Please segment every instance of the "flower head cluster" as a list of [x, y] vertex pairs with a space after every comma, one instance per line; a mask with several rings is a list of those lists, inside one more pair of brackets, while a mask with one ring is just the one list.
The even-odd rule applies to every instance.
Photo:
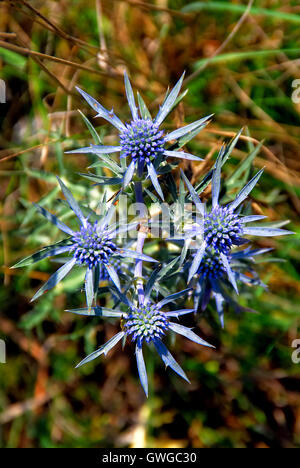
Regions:
[[[124, 77], [126, 94], [132, 117], [132, 121], [125, 124], [114, 114], [113, 110], [109, 111], [84, 91], [79, 88], [76, 88], [94, 110], [98, 112], [97, 117], [102, 117], [116, 127], [119, 133], [119, 146], [93, 145], [68, 152], [71, 153], [93, 153], [101, 157], [108, 154], [120, 152], [121, 158], [126, 158], [128, 162], [127, 168], [120, 178], [120, 182], [126, 187], [130, 184], [135, 173], [138, 177], [142, 177], [145, 169], [157, 193], [164, 199], [163, 193], [158, 180], [158, 171], [161, 164], [169, 157], [191, 160], [202, 161], [199, 157], [179, 150], [182, 146], [205, 127], [209, 122], [212, 115], [206, 117], [166, 134], [160, 130], [160, 126], [176, 104], [183, 80], [184, 74], [166, 97], [155, 119], [152, 118], [142, 98], [138, 95], [139, 106], [137, 108], [131, 84], [125, 71]], [[165, 146], [173, 140], [177, 143], [168, 147]]]
[[[48, 257], [64, 254], [68, 255], [62, 265], [35, 294], [32, 301], [55, 286], [76, 266], [85, 267], [85, 279], [86, 307], [70, 311], [80, 315], [114, 318], [120, 319], [120, 331], [107, 342], [80, 362], [77, 367], [93, 360], [102, 354], [106, 355], [117, 343], [129, 341], [134, 345], [139, 376], [144, 390], [148, 396], [148, 380], [142, 347], [149, 345], [155, 348], [165, 365], [171, 367], [179, 376], [188, 381], [187, 376], [163, 342], [170, 333], [179, 334], [200, 345], [212, 347], [190, 329], [172, 320], [199, 310], [204, 310], [212, 296], [214, 300], [222, 326], [224, 325], [224, 303], [229, 303], [238, 311], [245, 310], [232, 297], [232, 287], [238, 295], [238, 283], [265, 286], [260, 280], [253, 266], [257, 255], [264, 253], [269, 249], [254, 250], [243, 245], [248, 242], [246, 236], [279, 236], [291, 233], [277, 227], [251, 224], [266, 217], [259, 215], [242, 215], [242, 205], [262, 175], [262, 169], [245, 185], [231, 202], [224, 206], [220, 197], [221, 169], [239, 138], [239, 133], [228, 146], [223, 146], [213, 168], [195, 189], [183, 173], [178, 195], [174, 183], [168, 175], [172, 197], [178, 200], [183, 213], [185, 200], [184, 182], [196, 209], [196, 216], [188, 211], [186, 220], [190, 222], [175, 222], [178, 213], [174, 210], [173, 223], [176, 230], [184, 225], [185, 231], [176, 238], [181, 242], [182, 250], [179, 263], [176, 258], [153, 270], [146, 280], [143, 274], [143, 262], [157, 262], [142, 252], [146, 236], [142, 220], [123, 225], [111, 224], [119, 194], [100, 216], [88, 209], [80, 206], [63, 182], [58, 179], [62, 191], [70, 208], [76, 215], [79, 225], [75, 231], [41, 206], [35, 205], [39, 212], [68, 236], [64, 240], [49, 246], [19, 262], [16, 267], [26, 266]], [[168, 157], [199, 161], [199, 157], [179, 150], [209, 123], [211, 115], [168, 133], [161, 129], [161, 125], [171, 111], [181, 99], [179, 95], [184, 75], [166, 96], [155, 118], [152, 117], [143, 100], [138, 93], [138, 106], [129, 78], [125, 72], [125, 91], [132, 116], [131, 121], [124, 123], [116, 116], [113, 110], [109, 111], [84, 91], [76, 89], [97, 113], [96, 117], [103, 118], [115, 127], [119, 133], [117, 146], [93, 145], [75, 150], [70, 153], [94, 153], [101, 159], [100, 164], [116, 175], [112, 177], [90, 174], [83, 175], [102, 185], [122, 185], [124, 190], [133, 182], [136, 203], [142, 204], [145, 191], [151, 199], [155, 198], [143, 184], [149, 178], [160, 197], [165, 199], [157, 176], [162, 177], [173, 168], [166, 161]], [[183, 291], [170, 293], [161, 281], [170, 271], [172, 275], [183, 274], [192, 287]], [[113, 309], [96, 305], [99, 282], [107, 279], [110, 285], [101, 292], [111, 292], [111, 297], [116, 301]], [[163, 311], [164, 307], [186, 293], [193, 294], [195, 308]], [[116, 241], [118, 234], [138, 227], [136, 250], [128, 249]], [[208, 206], [202, 202], [199, 195], [210, 182], [212, 197]], [[121, 261], [123, 257], [136, 261], [134, 276]], [[88, 126], [98, 143], [102, 140], [89, 122]], [[122, 164], [118, 164], [109, 154], [119, 153]], [[195, 252], [187, 258], [188, 246], [196, 247]], [[126, 294], [122, 292], [121, 281], [125, 277]], [[163, 229], [163, 223], [158, 220], [159, 228]], [[158, 301], [159, 294], [164, 298]], [[155, 290], [156, 300], [152, 298]], [[144, 210], [140, 217], [144, 219]], [[173, 271], [175, 264], [178, 271]]]

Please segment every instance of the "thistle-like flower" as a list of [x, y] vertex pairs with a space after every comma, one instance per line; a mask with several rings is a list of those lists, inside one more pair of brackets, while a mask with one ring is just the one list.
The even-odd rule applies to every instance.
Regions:
[[[102, 105], [80, 88], [76, 88], [93, 109], [99, 113], [95, 117], [102, 117], [116, 127], [119, 133], [119, 146], [111, 146], [91, 145], [90, 147], [73, 150], [67, 153], [93, 153], [101, 157], [108, 154], [120, 152], [121, 158], [126, 158], [128, 161], [127, 169], [120, 180], [124, 187], [128, 186], [135, 173], [140, 179], [144, 174], [145, 167], [147, 170], [147, 174], [150, 178], [155, 189], [162, 199], [164, 199], [163, 193], [158, 181], [157, 172], [162, 162], [169, 157], [201, 161], [202, 159], [196, 156], [178, 150], [208, 124], [212, 115], [205, 117], [186, 126], [173, 131], [167, 134], [159, 128], [167, 116], [175, 106], [183, 80], [184, 73], [170, 93], [166, 95], [165, 99], [154, 121], [141, 96], [138, 93], [138, 102], [139, 106], [137, 108], [132, 87], [126, 72], [125, 73], [125, 86], [128, 103], [132, 114], [132, 120], [128, 123], [124, 123], [114, 114], [113, 110], [109, 111], [105, 109]], [[165, 146], [172, 141], [176, 141], [175, 145], [168, 147]]]
[[69, 237], [53, 245], [46, 247], [40, 251], [18, 262], [14, 267], [22, 267], [36, 262], [48, 257], [66, 253], [70, 255], [71, 259], [64, 263], [36, 293], [32, 299], [33, 301], [46, 292], [58, 284], [71, 270], [75, 265], [80, 265], [86, 267], [85, 284], [85, 289], [87, 301], [87, 305], [91, 306], [98, 288], [99, 281], [108, 277], [119, 290], [121, 287], [117, 269], [115, 268], [116, 262], [120, 257], [124, 257], [152, 262], [158, 262], [145, 254], [124, 248], [119, 247], [114, 241], [118, 234], [137, 228], [137, 223], [126, 224], [119, 227], [115, 225], [111, 226], [109, 225], [116, 208], [113, 204], [101, 218], [92, 223], [88, 221], [88, 217], [85, 217], [80, 207], [69, 190], [62, 181], [58, 178], [59, 184], [69, 206], [76, 215], [80, 225], [79, 231], [74, 231], [61, 221], [54, 215], [38, 205], [34, 204], [40, 214], [57, 226], [60, 230], [69, 235]]
[[[194, 302], [195, 310], [205, 310], [211, 297], [215, 299], [216, 308], [222, 327], [224, 327], [224, 303], [229, 303], [237, 312], [246, 311], [251, 311], [253, 310], [240, 306], [234, 299], [229, 292], [233, 285], [228, 280], [227, 271], [220, 257], [219, 252], [212, 247], [208, 247], [204, 254], [200, 265], [193, 280], [194, 288]], [[255, 257], [273, 249], [253, 249], [249, 248], [232, 253], [228, 257], [228, 261], [234, 280], [237, 284], [242, 283], [248, 286], [261, 286], [266, 288], [265, 284], [261, 281], [253, 266], [255, 262]]]
[[141, 383], [146, 394], [148, 397], [148, 383], [146, 367], [143, 355], [143, 346], [145, 343], [149, 345], [153, 344], [167, 368], [169, 365], [178, 375], [187, 381], [189, 381], [185, 373], [162, 341], [163, 337], [170, 331], [184, 336], [192, 341], [204, 346], [213, 347], [197, 335], [189, 328], [171, 321], [172, 318], [179, 318], [180, 316], [194, 312], [194, 309], [186, 309], [167, 312], [162, 311], [162, 308], [188, 292], [190, 288], [168, 296], [157, 303], [153, 302], [150, 297], [153, 285], [150, 281], [146, 285], [146, 293], [143, 298], [143, 302], [134, 303], [119, 291], [115, 289], [114, 293], [126, 307], [126, 311], [96, 307], [71, 310], [69, 311], [77, 314], [84, 315], [106, 317], [118, 317], [123, 320], [122, 330], [118, 333], [105, 344], [82, 360], [77, 366], [78, 367], [98, 357], [103, 354], [106, 355], [119, 341], [127, 339], [135, 344], [136, 357], [139, 376]]
[[188, 280], [189, 282], [199, 269], [199, 268], [207, 249], [213, 248], [227, 274], [229, 279], [238, 294], [238, 291], [234, 275], [231, 269], [228, 258], [233, 246], [238, 246], [250, 242], [244, 238], [245, 235], [266, 237], [292, 234], [292, 232], [284, 229], [259, 226], [247, 226], [247, 224], [266, 218], [265, 216], [260, 215], [244, 216], [236, 211], [244, 201], [257, 183], [264, 170], [261, 170], [253, 177], [237, 195], [234, 201], [223, 207], [219, 202], [221, 176], [221, 168], [223, 163], [224, 147], [221, 151], [217, 159], [212, 176], [212, 202], [211, 209], [207, 210], [206, 206], [202, 203], [196, 191], [183, 173], [182, 176], [189, 190], [191, 196], [195, 205], [197, 220], [192, 229], [184, 235], [185, 239], [200, 238], [201, 242], [190, 268]]

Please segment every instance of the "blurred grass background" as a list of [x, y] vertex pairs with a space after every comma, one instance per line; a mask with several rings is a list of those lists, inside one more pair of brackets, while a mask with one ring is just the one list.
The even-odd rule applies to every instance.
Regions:
[[[0, 336], [7, 344], [7, 364], [0, 364], [0, 446], [6, 447], [297, 447], [300, 443], [299, 365], [291, 363], [292, 343], [299, 336], [300, 290], [299, 216], [300, 168], [300, 104], [292, 101], [293, 81], [300, 78], [299, 1], [260, 0], [247, 3], [240, 0], [195, 2], [180, 0], [95, 0], [1, 1], [0, 8], [0, 78], [6, 82], [7, 100], [0, 105], [0, 219], [2, 247], [0, 253]], [[223, 140], [231, 137], [244, 125], [243, 137], [225, 169], [227, 177], [251, 147], [264, 139], [264, 144], [254, 163], [255, 168], [266, 167], [264, 177], [251, 198], [254, 212], [267, 214], [272, 221], [289, 219], [296, 236], [279, 239], [263, 239], [257, 245], [276, 248], [274, 255], [286, 262], [262, 264], [261, 277], [269, 286], [269, 292], [257, 288], [242, 300], [260, 314], [236, 316], [228, 309], [225, 330], [221, 330], [209, 313], [197, 322], [203, 335], [216, 345], [216, 350], [202, 349], [184, 339], [177, 339], [174, 352], [192, 382], [190, 387], [162, 367], [158, 360], [150, 361], [151, 395], [146, 403], [139, 383], [131, 349], [117, 350], [76, 372], [73, 367], [85, 354], [110, 337], [117, 329], [114, 324], [70, 316], [63, 310], [83, 304], [79, 275], [74, 275], [34, 304], [28, 304], [33, 293], [57, 266], [46, 260], [26, 270], [9, 270], [10, 265], [39, 248], [58, 239], [58, 232], [38, 216], [31, 207], [31, 202], [40, 200], [49, 209], [64, 213], [54, 174], [65, 177], [77, 196], [95, 203], [99, 192], [78, 175], [92, 161], [80, 155], [64, 155], [64, 151], [89, 142], [91, 138], [77, 109], [93, 117], [74, 89], [77, 84], [125, 119], [129, 116], [125, 101], [122, 77], [124, 68], [128, 69], [135, 85], [155, 112], [168, 83], [173, 85], [185, 69], [189, 91], [184, 101], [168, 121], [170, 128], [215, 112], [214, 122], [190, 145], [191, 150], [206, 157], [205, 163], [183, 166], [194, 183], [210, 167]], [[111, 130], [97, 119], [96, 128], [105, 136]]]

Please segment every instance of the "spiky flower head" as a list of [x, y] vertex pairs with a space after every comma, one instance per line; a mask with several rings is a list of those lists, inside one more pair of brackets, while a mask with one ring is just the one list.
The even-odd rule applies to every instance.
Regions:
[[85, 264], [90, 269], [103, 264], [109, 264], [111, 257], [118, 249], [117, 245], [111, 240], [110, 232], [106, 229], [102, 231], [99, 228], [97, 220], [94, 224], [87, 222], [85, 226], [81, 226], [80, 230], [74, 233], [71, 239], [72, 243], [70, 250], [76, 259], [78, 264]]
[[[93, 145], [68, 152], [71, 153], [94, 153], [107, 162], [107, 154], [120, 152], [121, 158], [126, 158], [128, 165], [125, 171], [114, 162], [113, 166], [123, 187], [128, 187], [135, 174], [139, 177], [143, 176], [146, 169], [145, 177], [150, 178], [155, 189], [162, 199], [164, 198], [158, 179], [158, 172], [161, 164], [169, 157], [201, 161], [199, 157], [179, 150], [208, 124], [212, 115], [206, 117], [166, 134], [159, 127], [171, 111], [180, 100], [179, 93], [183, 81], [184, 73], [175, 86], [166, 96], [157, 116], [153, 119], [142, 98], [139, 94], [137, 107], [132, 87], [126, 72], [124, 73], [126, 95], [133, 119], [125, 124], [115, 115], [113, 110], [109, 111], [84, 91], [77, 87], [79, 92], [94, 110], [98, 112], [97, 117], [102, 117], [116, 127], [119, 133], [119, 146]], [[99, 182], [103, 184], [103, 179], [99, 178]], [[93, 176], [93, 180], [97, 180], [97, 176]], [[114, 179], [114, 184], [118, 183]]]
[[[202, 243], [197, 247], [197, 251], [191, 264], [189, 272], [188, 283], [197, 272], [200, 266], [207, 249], [213, 247], [227, 273], [228, 278], [237, 293], [238, 293], [235, 277], [231, 269], [229, 259], [232, 247], [242, 245], [249, 241], [243, 237], [246, 235], [275, 236], [291, 234], [293, 232], [278, 228], [253, 226], [246, 226], [248, 224], [262, 219], [266, 217], [261, 215], [244, 216], [235, 211], [243, 203], [257, 183], [262, 174], [263, 170], [261, 170], [247, 183], [232, 202], [225, 206], [220, 204], [219, 200], [221, 180], [221, 168], [228, 156], [229, 150], [232, 150], [232, 143], [227, 146], [223, 146], [219, 154], [212, 173], [212, 204], [209, 210], [201, 201], [198, 194], [182, 171], [182, 177], [189, 191], [195, 206], [197, 217], [197, 221], [191, 231], [181, 236], [186, 241], [195, 236], [197, 240], [202, 237]], [[236, 142], [240, 134], [235, 137], [235, 144]]]
[[149, 164], [151, 161], [155, 160], [159, 157], [161, 157], [164, 152], [164, 148], [165, 140], [163, 131], [159, 130], [159, 126], [154, 123], [151, 119], [138, 119], [126, 124], [126, 128], [120, 135], [121, 157], [130, 158], [137, 163], [137, 167], [143, 171], [145, 163]]
[[206, 250], [201, 263], [198, 269], [197, 273], [203, 280], [207, 279], [209, 280], [222, 278], [222, 277], [226, 276], [226, 270], [222, 262], [218, 253], [213, 247], [206, 248]]
[[130, 337], [133, 342], [137, 341], [140, 345], [145, 341], [148, 343], [156, 339], [161, 339], [169, 327], [169, 322], [165, 314], [159, 310], [156, 305], [149, 303], [133, 308], [124, 316], [125, 321], [124, 325], [124, 329], [126, 333], [126, 336]]
[[[233, 277], [231, 282], [228, 281], [228, 272], [221, 259], [218, 251], [211, 247], [206, 249], [205, 253], [203, 256], [202, 261], [193, 279], [194, 295], [194, 302], [195, 310], [205, 310], [211, 297], [214, 298], [221, 325], [224, 326], [224, 304], [227, 303], [232, 306], [235, 311], [239, 313], [245, 311], [253, 311], [238, 304], [230, 292], [230, 287], [233, 280], [236, 284], [243, 284], [247, 286], [252, 286], [256, 285], [265, 288], [265, 284], [261, 281], [255, 269], [255, 257], [266, 253], [273, 249], [252, 249], [249, 247], [232, 253], [226, 257]], [[260, 258], [260, 263], [264, 260]]]
[[213, 210], [204, 217], [204, 239], [208, 247], [212, 247], [216, 250], [228, 254], [232, 246], [239, 243], [243, 232], [242, 224], [239, 218], [239, 215], [235, 213], [227, 206], [216, 206]]
[[120, 302], [126, 306], [126, 311], [96, 307], [72, 310], [70, 312], [83, 315], [109, 317], [119, 317], [122, 321], [122, 330], [114, 336], [105, 344], [82, 360], [77, 367], [89, 362], [102, 354], [106, 355], [120, 340], [128, 338], [130, 341], [135, 343], [135, 347], [137, 364], [140, 380], [146, 395], [148, 395], [148, 383], [146, 367], [143, 355], [143, 344], [153, 344], [159, 355], [167, 367], [170, 366], [179, 376], [188, 381], [186, 374], [176, 361], [162, 341], [165, 334], [169, 331], [182, 335], [191, 340], [201, 345], [213, 347], [197, 335], [191, 329], [177, 323], [171, 321], [172, 318], [179, 318], [180, 316], [194, 312], [194, 309], [175, 310], [170, 312], [165, 312], [161, 309], [167, 304], [173, 302], [179, 297], [186, 294], [190, 289], [184, 290], [166, 297], [156, 304], [149, 298], [155, 283], [149, 280], [145, 287], [146, 293], [142, 300], [137, 299], [137, 304], [124, 295], [118, 290], [114, 288], [113, 292], [118, 298]]
[[90, 224], [84, 215], [81, 208], [69, 190], [62, 181], [58, 178], [59, 183], [63, 193], [70, 208], [77, 216], [80, 226], [78, 231], [73, 230], [61, 221], [54, 215], [35, 203], [35, 206], [40, 213], [65, 233], [69, 236], [57, 244], [46, 247], [42, 250], [18, 262], [14, 267], [20, 267], [37, 262], [45, 258], [65, 253], [69, 254], [71, 258], [58, 269], [41, 288], [37, 291], [32, 300], [34, 300], [55, 286], [71, 271], [74, 266], [79, 265], [86, 267], [85, 282], [85, 286], [87, 305], [91, 306], [97, 293], [94, 286], [98, 287], [96, 279], [100, 281], [106, 277], [114, 284], [116, 288], [121, 289], [118, 271], [115, 267], [115, 260], [121, 257], [126, 257], [131, 260], [141, 260], [155, 262], [157, 261], [144, 254], [118, 246], [114, 241], [119, 233], [128, 231], [132, 229], [136, 229], [137, 222], [126, 224], [121, 227], [114, 225], [110, 227], [110, 222], [116, 208], [113, 203], [103, 215], [100, 220]]

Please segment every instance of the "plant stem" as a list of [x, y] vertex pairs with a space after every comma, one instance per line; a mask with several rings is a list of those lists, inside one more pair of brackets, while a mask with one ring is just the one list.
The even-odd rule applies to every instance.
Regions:
[[[143, 277], [142, 273], [143, 261], [141, 260], [137, 260], [136, 263], [134, 275], [136, 279], [137, 283], [137, 289], [139, 301], [140, 304], [143, 304], [144, 300], [144, 296]], [[145, 218], [145, 210], [143, 207], [141, 214], [141, 221], [138, 234], [136, 251], [143, 254], [143, 249], [146, 236], [146, 233], [144, 228], [143, 221]], [[142, 188], [142, 182], [140, 181], [134, 182], [136, 198], [136, 202], [144, 206], [144, 202]]]

